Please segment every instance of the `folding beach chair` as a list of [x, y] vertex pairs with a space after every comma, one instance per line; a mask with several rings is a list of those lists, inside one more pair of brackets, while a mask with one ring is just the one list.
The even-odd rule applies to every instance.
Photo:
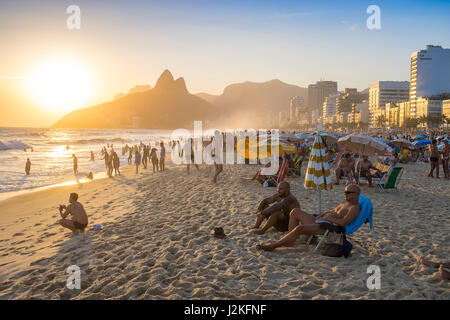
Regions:
[[338, 164], [342, 157], [343, 153], [341, 150], [337, 155], [333, 162], [331, 163], [330, 168], [331, 170], [331, 168], [335, 168]]
[[288, 171], [288, 163], [286, 159], [283, 159], [282, 163], [281, 168], [277, 176], [272, 176], [269, 178], [271, 181], [277, 185], [283, 181], [284, 181], [285, 178]]
[[403, 173], [403, 167], [393, 167], [388, 174], [384, 176], [383, 180], [379, 181], [376, 185], [378, 190], [379, 189], [385, 192], [389, 189], [393, 189], [398, 192], [398, 185], [400, 180]]
[[[341, 233], [348, 235], [352, 234], [356, 231], [364, 224], [369, 223], [370, 230], [373, 235], [374, 230], [373, 223], [373, 207], [371, 199], [361, 194], [360, 195], [358, 201], [361, 208], [360, 212], [357, 218], [346, 226], [342, 227], [329, 223], [330, 227], [326, 229], [319, 242], [315, 247], [314, 252], [317, 252], [324, 243], [330, 231]], [[312, 236], [308, 239], [307, 246], [312, 238]]]

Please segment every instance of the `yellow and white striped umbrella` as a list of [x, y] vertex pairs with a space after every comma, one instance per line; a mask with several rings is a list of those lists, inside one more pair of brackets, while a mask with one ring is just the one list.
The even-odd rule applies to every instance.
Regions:
[[326, 158], [325, 148], [322, 139], [320, 135], [316, 135], [311, 151], [310, 155], [305, 179], [303, 187], [316, 190], [331, 190], [332, 186], [331, 177], [329, 167]]

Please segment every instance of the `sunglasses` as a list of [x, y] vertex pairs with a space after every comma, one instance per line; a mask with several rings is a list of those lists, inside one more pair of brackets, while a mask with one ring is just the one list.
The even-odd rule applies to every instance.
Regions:
[[345, 194], [350, 194], [355, 193], [357, 192], [348, 191], [344, 191]]

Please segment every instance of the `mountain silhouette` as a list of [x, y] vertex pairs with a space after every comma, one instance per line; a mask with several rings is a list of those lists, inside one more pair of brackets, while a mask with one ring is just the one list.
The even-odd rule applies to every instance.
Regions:
[[226, 120], [222, 121], [228, 125], [232, 124], [235, 126], [250, 127], [254, 127], [266, 122], [269, 117], [278, 119], [278, 112], [283, 111], [287, 112], [289, 110], [290, 98], [294, 96], [298, 96], [302, 97], [306, 103], [307, 97], [307, 89], [298, 86], [285, 83], [277, 79], [260, 83], [247, 81], [247, 82], [232, 84], [226, 87], [221, 95], [213, 95], [205, 93], [199, 93], [195, 95], [219, 107], [220, 112]]
[[118, 99], [95, 106], [76, 110], [66, 115], [53, 125], [54, 128], [119, 128], [164, 129], [189, 128], [193, 126], [193, 121], [198, 120], [208, 121], [213, 120], [217, 113], [217, 108], [210, 103], [188, 92], [185, 82], [183, 78], [178, 78], [176, 81], [169, 70], [165, 70], [158, 79], [153, 89], [149, 89], [123, 96]]

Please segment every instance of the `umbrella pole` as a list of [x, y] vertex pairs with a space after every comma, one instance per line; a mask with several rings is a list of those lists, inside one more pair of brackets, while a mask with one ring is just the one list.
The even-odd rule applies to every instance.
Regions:
[[321, 214], [321, 191], [319, 188], [318, 193], [318, 202], [319, 204], [318, 203], [319, 214]]

